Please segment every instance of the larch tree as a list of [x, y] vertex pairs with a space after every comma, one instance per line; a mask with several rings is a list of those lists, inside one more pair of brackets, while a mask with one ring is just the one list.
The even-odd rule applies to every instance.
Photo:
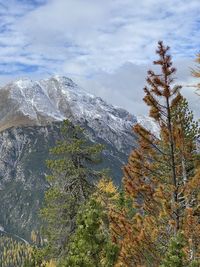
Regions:
[[[133, 200], [132, 209], [137, 211], [131, 217], [126, 208], [119, 212], [112, 211], [111, 217], [113, 233], [116, 242], [120, 247], [120, 252], [118, 262], [115, 266], [159, 266], [162, 260], [164, 253], [167, 251], [170, 239], [177, 236], [181, 231], [185, 236], [187, 241], [184, 249], [187, 251], [187, 260], [199, 258], [200, 249], [199, 244], [200, 239], [199, 219], [199, 186], [200, 176], [199, 161], [196, 148], [196, 140], [199, 134], [198, 124], [194, 122], [192, 113], [188, 109], [187, 101], [183, 97], [180, 92], [181, 86], [174, 84], [174, 75], [176, 70], [172, 65], [171, 57], [169, 54], [169, 47], [165, 47], [162, 42], [159, 42], [157, 51], [158, 59], [153, 64], [160, 68], [160, 73], [156, 74], [153, 70], [148, 71], [147, 82], [148, 85], [144, 89], [145, 94], [144, 101], [150, 108], [150, 117], [160, 126], [160, 133], [156, 134], [146, 129], [138, 123], [134, 127], [134, 131], [138, 137], [138, 147], [132, 151], [129, 157], [128, 163], [124, 168], [124, 174], [123, 183], [126, 197]], [[192, 227], [188, 223], [192, 223]]]
[[46, 162], [51, 173], [47, 178], [50, 186], [45, 195], [45, 201], [44, 206], [41, 211], [41, 216], [44, 223], [43, 231], [44, 237], [47, 241], [43, 249], [38, 253], [43, 260], [48, 260], [55, 259], [56, 261], [67, 255], [69, 239], [76, 226], [76, 216], [79, 208], [89, 197], [94, 192], [95, 184], [102, 176], [103, 172], [94, 169], [94, 165], [99, 163], [101, 159], [100, 154], [103, 148], [102, 145], [96, 144], [91, 144], [86, 137], [81, 127], [75, 126], [70, 121], [65, 121], [62, 130], [63, 140], [57, 142], [56, 146], [50, 150], [52, 158]]

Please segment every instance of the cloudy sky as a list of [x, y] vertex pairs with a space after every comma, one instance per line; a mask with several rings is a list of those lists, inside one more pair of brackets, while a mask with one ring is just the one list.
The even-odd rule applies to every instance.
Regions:
[[[177, 75], [177, 82], [184, 84], [190, 84], [194, 82], [190, 74], [190, 69], [194, 64], [195, 55], [199, 52], [200, 34], [200, 0], [142, 0], [138, 1], [134, 0], [6, 0], [0, 0], [0, 85], [4, 84], [8, 81], [27, 76], [33, 79], [45, 78], [55, 74], [65, 75], [73, 79], [88, 91], [102, 97], [109, 102], [123, 107], [136, 114], [143, 114], [147, 111], [141, 101], [145, 82], [146, 70], [152, 67], [152, 62], [155, 58], [155, 51], [158, 40], [162, 40], [171, 47], [171, 53], [174, 59], [174, 63], [178, 70]], [[196, 96], [191, 88], [185, 87], [184, 92], [190, 100], [192, 107], [199, 105], [200, 97]]]

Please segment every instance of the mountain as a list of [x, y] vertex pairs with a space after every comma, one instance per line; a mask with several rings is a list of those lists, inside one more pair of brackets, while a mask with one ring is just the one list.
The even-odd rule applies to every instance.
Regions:
[[48, 171], [44, 162], [49, 156], [48, 152], [51, 147], [55, 145], [56, 141], [62, 138], [60, 130], [62, 124], [62, 120], [66, 118], [77, 124], [85, 128], [85, 134], [91, 142], [97, 142], [105, 145], [105, 149], [103, 153], [103, 160], [99, 168], [110, 168], [110, 175], [119, 186], [122, 176], [121, 166], [126, 162], [131, 149], [137, 145], [137, 141], [132, 131], [132, 126], [137, 122], [137, 118], [125, 110], [108, 104], [100, 98], [87, 93], [77, 85], [70, 79], [65, 77], [55, 76], [49, 79], [37, 81], [32, 81], [28, 79], [18, 80], [5, 86], [0, 89], [0, 197], [1, 201], [0, 218], [0, 226], [4, 228], [6, 232], [18, 235], [30, 241], [30, 233], [32, 229], [36, 230], [40, 224], [38, 217], [38, 211], [42, 204], [44, 193], [48, 185], [45, 178]]
[[159, 125], [156, 123], [154, 119], [147, 116], [141, 115], [139, 116], [137, 116], [137, 122], [141, 125], [148, 130], [157, 137], [159, 137], [160, 129]]
[[77, 123], [86, 123], [97, 132], [97, 135], [118, 146], [120, 146], [117, 139], [111, 135], [119, 135], [129, 142], [130, 140], [129, 136], [133, 124], [136, 123], [136, 117], [123, 109], [114, 107], [108, 104], [100, 98], [87, 93], [77, 85], [69, 78], [59, 76], [55, 76], [49, 79], [37, 81], [32, 81], [28, 79], [18, 80], [0, 89], [0, 130], [6, 129], [12, 126], [27, 125], [45, 125], [54, 121], [62, 121], [65, 117]]

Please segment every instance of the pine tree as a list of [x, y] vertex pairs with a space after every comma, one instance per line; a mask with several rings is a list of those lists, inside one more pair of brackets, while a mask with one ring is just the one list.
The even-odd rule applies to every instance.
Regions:
[[[148, 85], [144, 89], [145, 94], [144, 101], [150, 108], [150, 116], [160, 126], [160, 134], [157, 136], [137, 123], [134, 127], [134, 131], [137, 135], [139, 144], [138, 148], [132, 151], [129, 158], [128, 163], [124, 168], [124, 176], [123, 183], [125, 190], [126, 197], [133, 200], [133, 210], [138, 210], [131, 218], [126, 209], [122, 209], [121, 213], [113, 211], [111, 215], [113, 233], [116, 241], [121, 248], [117, 266], [159, 266], [166, 249], [169, 243], [170, 238], [177, 235], [180, 230], [184, 232], [185, 236], [191, 241], [186, 243], [190, 245], [186, 249], [188, 258], [196, 259], [199, 255], [200, 250], [199, 245], [199, 178], [200, 174], [199, 169], [199, 162], [196, 149], [196, 139], [200, 133], [197, 125], [193, 120], [193, 116], [188, 107], [187, 102], [180, 93], [181, 86], [174, 85], [174, 75], [176, 71], [172, 64], [171, 58], [168, 52], [169, 48], [164, 46], [162, 42], [159, 41], [157, 53], [159, 58], [153, 63], [160, 67], [161, 71], [158, 75], [153, 71], [148, 71], [147, 81]], [[185, 223], [189, 220], [193, 221], [193, 230]]]
[[180, 232], [178, 232], [178, 234], [176, 236], [172, 237], [169, 243], [168, 248], [161, 265], [159, 266], [162, 267], [198, 267], [200, 264], [200, 262], [197, 260], [187, 260], [186, 254], [185, 251], [185, 247], [187, 247], [187, 240], [184, 235]]
[[111, 181], [107, 181], [106, 179], [102, 179], [98, 185], [98, 191], [94, 193], [86, 204], [82, 206], [79, 212], [77, 220], [77, 228], [75, 233], [72, 237], [69, 247], [69, 251], [68, 256], [63, 262], [60, 266], [64, 267], [65, 266], [69, 267], [71, 266], [94, 267], [92, 266], [101, 267], [113, 267], [117, 256], [118, 248], [112, 241], [110, 237], [109, 223], [108, 216], [109, 209], [116, 202], [118, 198], [118, 194], [116, 189]]
[[91, 144], [85, 136], [83, 130], [78, 126], [74, 126], [70, 121], [65, 121], [62, 130], [63, 136], [63, 140], [57, 142], [57, 146], [50, 150], [52, 158], [46, 162], [52, 174], [47, 177], [50, 186], [45, 195], [45, 202], [44, 207], [41, 211], [41, 215], [44, 222], [44, 238], [47, 239], [47, 243], [44, 249], [38, 253], [44, 255], [43, 260], [59, 259], [66, 255], [68, 249], [69, 237], [74, 231], [77, 212], [80, 205], [81, 205], [87, 200], [94, 190], [96, 181], [103, 175], [102, 172], [94, 170], [94, 164], [98, 164], [100, 161], [100, 154], [102, 150], [102, 145]]
[[184, 236], [180, 233], [179, 232], [176, 236], [171, 238], [168, 248], [168, 250], [164, 258], [163, 263], [159, 266], [162, 267], [187, 267], [185, 260], [186, 257], [184, 251], [185, 243]]

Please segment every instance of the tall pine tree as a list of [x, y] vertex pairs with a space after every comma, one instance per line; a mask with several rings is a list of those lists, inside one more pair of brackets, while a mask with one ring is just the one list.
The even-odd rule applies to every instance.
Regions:
[[70, 121], [65, 121], [62, 130], [63, 136], [63, 140], [57, 142], [56, 146], [50, 150], [52, 158], [46, 162], [52, 174], [47, 177], [50, 186], [45, 195], [45, 203], [41, 213], [44, 224], [43, 230], [47, 243], [43, 250], [43, 260], [56, 259], [60, 259], [67, 254], [68, 248], [69, 238], [75, 229], [77, 212], [79, 208], [89, 197], [94, 192], [95, 183], [104, 173], [95, 170], [94, 165], [100, 163], [100, 154], [102, 150], [102, 145], [91, 144], [85, 136], [83, 130], [78, 126], [74, 126]]
[[[145, 94], [144, 101], [150, 108], [150, 116], [160, 126], [160, 132], [159, 137], [138, 124], [134, 125], [134, 131], [138, 136], [139, 147], [132, 151], [129, 158], [128, 163], [124, 168], [124, 177], [123, 182], [127, 198], [133, 198], [133, 208], [138, 211], [131, 218], [124, 209], [121, 213], [112, 212], [111, 216], [113, 232], [116, 242], [120, 245], [121, 249], [117, 266], [159, 266], [168, 246], [170, 238], [177, 235], [180, 230], [183, 231], [187, 239], [185, 250], [187, 250], [187, 257], [195, 259], [199, 257], [200, 250], [199, 243], [200, 232], [199, 225], [199, 179], [200, 175], [199, 162], [196, 149], [196, 139], [199, 133], [198, 125], [193, 120], [193, 115], [189, 110], [186, 101], [180, 93], [181, 86], [174, 85], [174, 75], [176, 71], [172, 64], [171, 58], [168, 52], [170, 48], [164, 46], [162, 42], [159, 42], [157, 51], [158, 59], [153, 63], [162, 70], [157, 75], [153, 70], [148, 71], [147, 81], [148, 85], [144, 89]], [[190, 220], [192, 223], [192, 229], [187, 225]]]

